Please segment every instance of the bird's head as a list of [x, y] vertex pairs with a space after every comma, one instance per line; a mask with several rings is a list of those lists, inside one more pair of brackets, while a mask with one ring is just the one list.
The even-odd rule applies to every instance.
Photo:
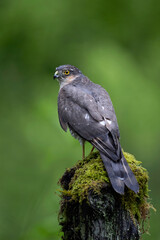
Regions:
[[54, 75], [54, 79], [57, 79], [59, 82], [61, 87], [71, 82], [81, 74], [82, 74], [80, 70], [74, 66], [70, 65], [63, 65], [58, 67], [57, 66], [56, 71]]

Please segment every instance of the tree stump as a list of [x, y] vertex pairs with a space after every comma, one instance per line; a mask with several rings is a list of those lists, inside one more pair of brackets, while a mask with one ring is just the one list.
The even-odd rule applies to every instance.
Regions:
[[139, 240], [142, 233], [140, 229], [141, 224], [143, 223], [149, 214], [149, 209], [153, 206], [147, 202], [148, 196], [148, 175], [146, 170], [140, 166], [140, 162], [136, 161], [132, 154], [124, 153], [125, 156], [140, 185], [140, 190], [138, 194], [136, 194], [132, 191], [126, 188], [123, 196], [114, 191], [110, 183], [102, 161], [98, 152], [94, 152], [85, 159], [80, 161], [72, 168], [67, 170], [59, 181], [62, 188], [61, 195], [61, 206], [59, 216], [59, 222], [62, 227], [63, 236], [62, 239], [67, 240]]

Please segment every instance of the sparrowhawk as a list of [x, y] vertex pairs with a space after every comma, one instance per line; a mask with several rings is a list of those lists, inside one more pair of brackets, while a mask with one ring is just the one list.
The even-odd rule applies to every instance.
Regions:
[[114, 109], [109, 95], [105, 89], [89, 80], [89, 78], [83, 75], [79, 69], [70, 65], [64, 65], [57, 67], [54, 76], [60, 83], [60, 88], [58, 98], [58, 111], [60, 124], [63, 130], [66, 131], [68, 127], [73, 137], [78, 139], [83, 146], [85, 141], [90, 142], [95, 148], [99, 150], [102, 159], [106, 170], [110, 179], [112, 186], [117, 193], [124, 194], [124, 189], [125, 185], [136, 193], [139, 191], [139, 185], [124, 156], [121, 147], [119, 140], [120, 137], [118, 124]]

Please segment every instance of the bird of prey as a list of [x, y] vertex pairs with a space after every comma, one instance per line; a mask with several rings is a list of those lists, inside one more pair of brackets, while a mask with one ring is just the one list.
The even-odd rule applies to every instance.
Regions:
[[89, 80], [89, 78], [82, 74], [80, 70], [74, 66], [70, 65], [63, 65], [58, 67], [57, 66], [54, 76], [60, 83], [60, 88], [58, 98], [58, 107], [59, 121], [62, 128], [66, 132], [68, 127], [72, 135], [72, 136], [79, 140], [82, 145], [84, 151], [84, 142], [87, 141], [91, 143], [99, 151], [113, 188], [118, 194], [124, 194], [125, 185], [136, 193], [139, 191], [139, 185], [124, 156], [121, 147], [119, 140], [120, 136], [116, 115], [109, 95], [105, 89]]

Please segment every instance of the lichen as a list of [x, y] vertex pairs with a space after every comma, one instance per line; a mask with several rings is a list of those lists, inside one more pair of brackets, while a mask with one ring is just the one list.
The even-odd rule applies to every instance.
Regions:
[[[62, 187], [61, 193], [63, 198], [67, 198], [67, 200], [78, 202], [81, 204], [84, 199], [88, 199], [89, 191], [91, 190], [95, 193], [100, 194], [102, 189], [104, 186], [111, 187], [110, 181], [107, 174], [102, 161], [98, 152], [94, 152], [87, 157], [83, 160], [79, 161], [73, 168], [65, 170], [67, 171], [60, 180], [60, 183]], [[149, 203], [148, 184], [148, 173], [146, 169], [141, 166], [141, 162], [137, 161], [134, 156], [128, 153], [123, 152], [125, 157], [139, 184], [139, 192], [140, 193], [136, 194], [131, 190], [126, 187], [125, 189], [125, 193], [123, 196], [119, 195], [119, 199], [126, 210], [128, 210], [133, 220], [138, 222], [143, 224], [145, 220], [149, 217], [149, 209], [154, 207]]]

